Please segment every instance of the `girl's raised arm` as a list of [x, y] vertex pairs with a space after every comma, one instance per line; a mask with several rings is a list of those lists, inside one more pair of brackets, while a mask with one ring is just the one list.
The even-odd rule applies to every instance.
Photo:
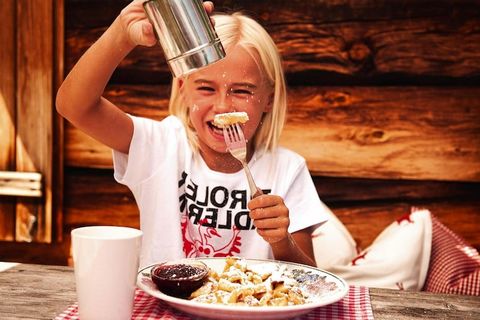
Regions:
[[[127, 154], [133, 134], [133, 122], [124, 112], [102, 96], [106, 86], [114, 70], [130, 51], [138, 45], [153, 46], [157, 41], [154, 34], [153, 28], [149, 21], [143, 8], [143, 0], [134, 0], [124, 9], [112, 24], [105, 32], [86, 52], [72, 69], [59, 89], [56, 101], [57, 111], [74, 125], [95, 139], [116, 150]], [[213, 2], [207, 1], [203, 3], [207, 13], [211, 14], [213, 10]]]
[[57, 111], [74, 125], [92, 137], [106, 145], [121, 152], [128, 153], [129, 147], [133, 132], [133, 124], [131, 119], [121, 110], [102, 96], [106, 86], [114, 70], [130, 51], [138, 45], [153, 46], [156, 42], [151, 24], [148, 21], [142, 6], [143, 0], [135, 0], [125, 8], [103, 35], [88, 49], [68, 75], [58, 91], [56, 102]]

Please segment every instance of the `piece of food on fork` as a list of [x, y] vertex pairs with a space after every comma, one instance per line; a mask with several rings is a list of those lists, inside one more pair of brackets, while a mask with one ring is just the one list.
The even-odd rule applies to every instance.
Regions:
[[232, 112], [228, 113], [216, 114], [212, 123], [216, 126], [220, 128], [224, 128], [230, 125], [237, 123], [244, 123], [249, 120], [248, 114], [245, 112]]
[[215, 123], [216, 118], [215, 116], [214, 122], [216, 126], [223, 125], [223, 133], [228, 152], [235, 158], [240, 161], [244, 169], [248, 182], [251, 194], [250, 197], [253, 198], [262, 195], [263, 191], [256, 186], [248, 166], [247, 159], [247, 145], [245, 137], [239, 123], [245, 123], [248, 119], [248, 115], [244, 112], [234, 112], [236, 113], [219, 114], [219, 119], [225, 120], [221, 124]]

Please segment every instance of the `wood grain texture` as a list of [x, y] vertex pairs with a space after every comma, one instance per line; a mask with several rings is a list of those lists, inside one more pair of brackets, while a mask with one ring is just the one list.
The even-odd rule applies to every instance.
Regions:
[[[0, 314], [2, 318], [6, 320], [21, 319], [37, 320], [44, 319], [53, 319], [59, 314], [72, 304], [76, 302], [75, 283], [73, 269], [65, 267], [32, 265], [21, 265], [0, 273], [1, 284], [0, 289], [3, 298], [0, 304]], [[10, 297], [8, 302], [4, 298], [8, 296]], [[16, 280], [16, 285], [12, 282]]]
[[[464, 181], [480, 181], [480, 95], [477, 88], [435, 87], [294, 87], [290, 90], [288, 119], [280, 143], [306, 157], [309, 168], [314, 175], [372, 178]], [[162, 120], [167, 114], [169, 86], [131, 86], [110, 86], [105, 96], [128, 113]], [[112, 168], [111, 151], [67, 124], [66, 133], [66, 164], [70, 166]]]
[[416, 201], [424, 199], [442, 199], [448, 201], [459, 199], [476, 199], [480, 193], [480, 183], [474, 183], [453, 182], [439, 181], [399, 180], [369, 179], [364, 179], [360, 178], [313, 176], [313, 180], [319, 195], [323, 201], [330, 205], [342, 205], [346, 206], [350, 203], [361, 202], [387, 201], [395, 199], [403, 201]]
[[[143, 116], [147, 115], [152, 118], [158, 120], [162, 119], [168, 115], [168, 99], [170, 90], [170, 86], [112, 86], [107, 89], [104, 96], [125, 111], [133, 115]], [[108, 168], [112, 168], [112, 153], [110, 149], [75, 128], [67, 122], [65, 129], [65, 165], [79, 167]]]
[[[216, 8], [223, 11], [242, 10], [251, 15], [262, 23], [275, 41], [282, 55], [290, 84], [364, 84], [435, 83], [458, 83], [458, 79], [478, 84], [480, 67], [480, 6], [478, 1], [404, 1], [400, 2], [384, 1], [318, 1], [276, 1], [274, 12], [269, 1], [215, 1]], [[71, 68], [81, 55], [101, 34], [128, 2], [124, 1], [112, 2], [106, 5], [97, 1], [68, 1], [71, 7], [66, 16], [71, 22], [67, 24], [66, 41], [67, 71]], [[113, 81], [117, 83], [169, 83], [170, 75], [160, 47], [156, 45], [155, 49], [137, 48], [124, 60], [114, 75]]]
[[[362, 18], [362, 20], [413, 19], [418, 19], [424, 17], [448, 17], [454, 22], [465, 17], [475, 17], [480, 13], [479, 0], [459, 0], [455, 1], [445, 0], [427, 0], [423, 1], [409, 0], [404, 0], [400, 3], [387, 0], [364, 0], [360, 1], [350, 0], [313, 0], [309, 1], [297, 0], [275, 0], [275, 10], [272, 10], [272, 5], [269, 1], [247, 0], [216, 0], [214, 3], [216, 11], [243, 11], [255, 17], [263, 22], [279, 23], [284, 20], [292, 22], [288, 17], [298, 17], [302, 11], [304, 20], [334, 22], [338, 22]], [[110, 24], [125, 6], [129, 4], [131, 0], [103, 0], [99, 6], [98, 0], [66, 0], [67, 10], [66, 15], [67, 29], [74, 29], [100, 27]]]
[[[53, 87], [53, 1], [34, 0], [36, 1], [22, 0], [17, 2], [17, 57], [16, 61], [18, 73], [17, 96], [17, 112], [16, 125], [17, 129], [16, 166], [17, 171], [42, 172], [45, 189], [44, 196], [44, 203], [37, 204], [18, 202], [17, 207], [16, 236], [17, 241], [29, 241], [50, 242], [52, 238], [52, 179], [53, 171], [52, 167], [53, 125], [52, 121]], [[32, 221], [36, 223], [36, 231], [32, 229]]]
[[58, 265], [68, 265], [68, 259], [71, 255], [70, 246], [70, 235], [67, 233], [68, 241], [46, 244], [48, 243], [43, 243], [33, 242], [29, 243], [25, 242], [0, 242], [0, 256], [2, 261], [6, 261], [41, 264]]
[[478, 88], [392, 87], [352, 87], [344, 88], [330, 87], [293, 90], [289, 117], [283, 136], [282, 143], [305, 157], [313, 174], [356, 177], [478, 181], [480, 177], [480, 104]]
[[2, 45], [0, 48], [0, 69], [3, 75], [0, 79], [0, 170], [11, 170], [14, 168], [15, 132], [15, 128], [14, 124], [15, 120], [15, 84], [16, 80], [15, 75], [15, 19], [15, 11], [14, 0], [5, 0], [0, 7], [0, 16], [2, 20], [2, 28], [0, 28], [0, 42]]
[[[54, 222], [52, 233], [54, 239], [58, 242], [62, 242], [63, 232], [63, 202], [64, 158], [64, 119], [58, 114], [52, 105], [54, 143], [52, 147], [53, 154], [52, 165], [53, 174], [52, 175], [52, 211]], [[64, 17], [65, 13], [64, 0], [56, 0], [54, 3], [54, 10], [53, 14], [54, 24], [54, 30], [53, 75], [53, 79], [54, 97], [64, 79], [64, 38], [65, 24]]]
[[[15, 119], [16, 115], [15, 100], [15, 84], [16, 80], [15, 69], [15, 18], [15, 0], [3, 0], [0, 9], [0, 17], [2, 21], [2, 26], [0, 30], [0, 69], [2, 73], [0, 81], [0, 170], [14, 170], [15, 166]], [[15, 203], [12, 198], [0, 200], [0, 240], [6, 241], [10, 241], [14, 240], [15, 222]]]
[[408, 291], [399, 291], [383, 289], [371, 288], [370, 293], [374, 318], [377, 319], [393, 320], [426, 319], [434, 320], [443, 319], [455, 320], [478, 319], [480, 316], [480, 298], [472, 296], [450, 295], [443, 295], [428, 293], [416, 293]]
[[66, 175], [65, 186], [64, 226], [66, 230], [88, 225], [123, 225], [135, 227], [139, 228], [139, 212], [132, 194], [127, 187], [119, 184], [115, 181], [111, 170], [91, 170], [87, 171], [79, 170], [72, 170]]

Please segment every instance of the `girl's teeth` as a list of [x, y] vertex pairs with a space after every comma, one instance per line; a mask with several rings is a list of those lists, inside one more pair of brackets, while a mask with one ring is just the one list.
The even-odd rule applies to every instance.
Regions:
[[212, 124], [210, 124], [210, 126], [213, 132], [217, 134], [223, 135], [223, 129], [221, 128], [219, 128], [215, 126]]

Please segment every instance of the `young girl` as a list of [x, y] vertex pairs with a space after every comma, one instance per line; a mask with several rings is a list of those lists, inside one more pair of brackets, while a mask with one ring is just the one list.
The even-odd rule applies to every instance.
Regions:
[[[241, 14], [213, 16], [215, 27], [227, 54], [224, 59], [187, 76], [173, 80], [169, 117], [159, 121], [127, 115], [101, 95], [111, 75], [122, 59], [137, 45], [152, 46], [156, 41], [151, 24], [147, 20], [140, 0], [136, 0], [126, 7], [99, 40], [83, 55], [62, 84], [57, 97], [57, 110], [77, 127], [113, 149], [114, 171], [115, 180], [130, 187], [139, 207], [141, 228], [144, 233], [141, 258], [141, 266], [184, 257], [213, 256], [240, 256], [248, 258], [270, 258], [315, 265], [311, 237], [312, 228], [326, 221], [327, 209], [319, 199], [303, 158], [291, 151], [277, 146], [286, 113], [286, 88], [279, 55], [275, 45], [265, 30], [255, 21]], [[241, 165], [227, 150], [221, 129], [212, 125], [215, 114], [235, 111], [247, 112], [249, 119], [242, 127], [246, 138], [248, 163], [256, 183], [265, 194], [251, 200], [247, 180]], [[210, 14], [213, 4], [206, 1], [205, 7]]]

